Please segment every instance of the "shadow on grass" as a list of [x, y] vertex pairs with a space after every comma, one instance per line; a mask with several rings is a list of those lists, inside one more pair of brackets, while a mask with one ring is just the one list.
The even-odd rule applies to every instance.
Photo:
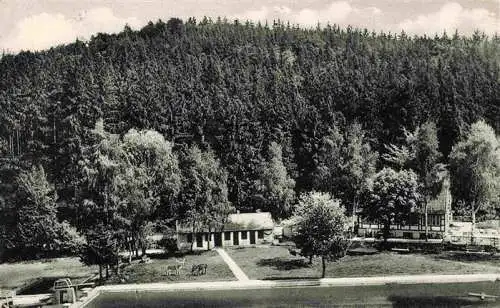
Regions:
[[464, 262], [476, 262], [480, 261], [487, 262], [498, 262], [500, 265], [500, 255], [492, 255], [487, 253], [461, 252], [448, 252], [435, 256], [435, 260], [444, 260]]
[[274, 267], [279, 270], [289, 270], [301, 268], [306, 268], [311, 266], [304, 260], [302, 259], [289, 259], [278, 257], [274, 257], [276, 258], [262, 259], [257, 262], [258, 267], [259, 266], [265, 266]]
[[380, 253], [380, 251], [374, 248], [370, 248], [360, 247], [361, 248], [356, 248], [348, 250], [346, 254], [350, 256], [355, 256], [374, 255]]
[[320, 285], [320, 278], [317, 276], [299, 276], [293, 277], [266, 277], [261, 280], [280, 281], [294, 281], [299, 280], [303, 282], [307, 283], [307, 286], [311, 286]]
[[177, 258], [181, 258], [187, 256], [198, 256], [203, 254], [207, 252], [208, 251], [202, 250], [204, 251], [177, 251], [173, 252], [153, 253], [149, 253], [148, 256], [152, 259], [166, 259], [174, 257]]
[[447, 296], [439, 296], [435, 297], [431, 296], [389, 296], [388, 300], [392, 302], [392, 306], [397, 308], [410, 307], [453, 307], [476, 306], [480, 306], [486, 304], [486, 302], [478, 300], [469, 299], [457, 297]]
[[30, 295], [42, 293], [51, 293], [55, 281], [59, 279], [65, 278], [69, 278], [73, 283], [77, 283], [82, 281], [87, 276], [75, 276], [71, 277], [65, 276], [50, 276], [46, 277], [43, 277], [32, 279], [24, 284], [23, 286], [16, 288], [16, 295]]
[[182, 271], [180, 275], [168, 275], [160, 270], [156, 270], [148, 271], [140, 270], [136, 272], [132, 271], [127, 271], [123, 272], [118, 275], [113, 275], [103, 284], [119, 284], [142, 283], [165, 282], [175, 282], [184, 281], [187, 276], [188, 278], [188, 273], [182, 273]]

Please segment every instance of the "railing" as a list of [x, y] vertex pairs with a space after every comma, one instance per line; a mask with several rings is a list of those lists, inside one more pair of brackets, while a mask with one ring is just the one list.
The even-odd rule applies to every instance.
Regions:
[[[422, 239], [415, 239], [395, 238], [388, 238], [387, 241], [389, 243], [425, 243], [426, 241]], [[381, 238], [365, 237], [355, 237], [351, 239], [350, 240], [350, 241], [357, 242], [382, 242], [385, 240]], [[442, 243], [445, 241], [442, 239], [428, 239], [427, 243]]]
[[[425, 231], [425, 225], [399, 225], [391, 224], [390, 226], [390, 230], [393, 231]], [[359, 224], [358, 227], [361, 230], [369, 230], [367, 229], [376, 230], [382, 230], [383, 226], [382, 225], [372, 224]], [[428, 231], [438, 231], [440, 232], [445, 231], [445, 225], [433, 225], [429, 224], [428, 227]]]

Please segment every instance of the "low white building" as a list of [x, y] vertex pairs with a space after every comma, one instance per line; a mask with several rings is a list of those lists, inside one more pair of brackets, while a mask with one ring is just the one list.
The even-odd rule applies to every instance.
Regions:
[[177, 222], [176, 227], [177, 245], [179, 250], [191, 249], [196, 250], [207, 250], [210, 244], [210, 248], [217, 247], [242, 246], [248, 246], [261, 244], [272, 243], [274, 239], [274, 232], [273, 234], [274, 222], [269, 212], [260, 212], [258, 213], [244, 213], [230, 214], [224, 226], [218, 230], [211, 229], [209, 233], [208, 227], [199, 230], [195, 230], [191, 227]]

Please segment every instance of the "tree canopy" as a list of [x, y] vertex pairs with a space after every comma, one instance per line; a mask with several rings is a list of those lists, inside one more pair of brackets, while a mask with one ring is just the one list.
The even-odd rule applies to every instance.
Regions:
[[262, 210], [270, 212], [273, 218], [278, 221], [290, 216], [293, 210], [293, 206], [295, 202], [295, 181], [290, 177], [286, 168], [283, 162], [281, 146], [274, 142], [272, 142], [269, 147], [269, 161], [264, 163], [262, 167], [261, 166], [260, 177], [256, 183], [256, 193], [259, 194], [259, 204], [262, 205]]
[[[147, 230], [152, 222], [191, 218], [220, 225], [223, 214], [233, 210], [250, 211], [256, 208], [256, 195], [263, 195], [264, 205], [279, 219], [289, 215], [294, 196], [313, 190], [328, 192], [340, 199], [350, 215], [360, 205], [364, 192], [379, 193], [369, 188], [373, 174], [387, 166], [403, 171], [392, 173], [386, 170], [374, 177], [381, 189], [385, 187], [382, 175], [396, 178], [397, 193], [410, 198], [407, 205], [387, 196], [396, 209], [409, 207], [413, 200], [413, 174], [403, 169], [413, 169], [424, 181], [433, 180], [439, 169], [428, 169], [437, 162], [453, 165], [457, 183], [452, 184], [455, 200], [472, 203], [462, 191], [478, 191], [491, 186], [458, 180], [470, 174], [459, 165], [473, 163], [469, 158], [491, 158], [477, 154], [468, 133], [478, 130], [470, 125], [480, 120], [491, 127], [488, 137], [500, 132], [500, 38], [481, 35], [463, 36], [410, 37], [405, 34], [374, 33], [364, 29], [342, 28], [334, 25], [313, 29], [304, 29], [279, 22], [267, 25], [206, 19], [202, 21], [173, 19], [166, 21], [151, 22], [137, 32], [127, 28], [116, 34], [98, 33], [87, 42], [79, 41], [42, 51], [3, 55], [0, 60], [0, 213], [0, 230], [3, 241], [15, 230], [19, 202], [28, 196], [18, 179], [31, 171], [32, 166], [41, 166], [45, 173], [47, 187], [53, 187], [55, 198], [44, 198], [44, 207], [55, 208], [57, 218], [87, 236], [87, 244], [100, 242], [90, 228], [107, 230], [102, 242], [128, 237], [122, 231], [135, 224], [135, 230]], [[497, 176], [481, 166], [472, 178], [483, 179]], [[473, 197], [475, 204], [492, 203], [490, 197]], [[401, 147], [402, 129], [408, 132], [409, 143]], [[392, 154], [394, 159], [378, 161], [378, 154]]]
[[328, 193], [312, 192], [307, 194], [303, 194], [300, 199], [294, 214], [296, 233], [293, 240], [296, 244], [297, 248], [301, 250], [301, 254], [305, 256], [319, 256], [322, 260], [322, 277], [325, 278], [326, 261], [334, 261], [344, 256], [347, 248], [348, 242], [346, 237], [347, 223], [347, 219], [344, 213], [345, 209], [341, 207], [339, 201], [333, 199]]
[[467, 214], [471, 213], [474, 221], [475, 215], [478, 211], [491, 212], [500, 201], [500, 141], [491, 126], [483, 121], [478, 121], [472, 125], [466, 137], [454, 146], [450, 155], [451, 188], [454, 196], [459, 202], [455, 204], [460, 207], [463, 213]]
[[[428, 120], [436, 123], [440, 150], [445, 162], [453, 144], [463, 137], [470, 124], [482, 118], [498, 132], [500, 128], [500, 50], [499, 38], [482, 36], [480, 32], [470, 37], [459, 36], [410, 37], [405, 34], [373, 33], [363, 29], [343, 28], [333, 25], [315, 29], [304, 29], [276, 21], [272, 26], [207, 19], [202, 21], [174, 19], [149, 23], [139, 31], [128, 29], [116, 34], [98, 33], [87, 42], [80, 41], [39, 52], [22, 52], [16, 55], [5, 54], [0, 60], [0, 143], [4, 159], [25, 161], [43, 165], [62, 202], [73, 204], [79, 199], [75, 194], [78, 169], [74, 164], [81, 160], [96, 120], [101, 116], [109, 133], [124, 135], [131, 129], [156, 131], [172, 143], [174, 148], [196, 144], [202, 148], [209, 146], [228, 172], [228, 198], [240, 210], [251, 209], [254, 200], [253, 183], [260, 176], [256, 173], [272, 141], [282, 145], [283, 164], [296, 184], [295, 189], [298, 193], [311, 190], [311, 172], [317, 169], [324, 141], [336, 127], [344, 134], [346, 127], [356, 122], [363, 128], [365, 137], [374, 152], [383, 152], [384, 146], [397, 142], [402, 127], [412, 131]], [[64, 215], [74, 215], [69, 206]]]
[[383, 226], [382, 232], [385, 241], [390, 236], [390, 224], [402, 224], [410, 222], [410, 214], [417, 209], [421, 199], [420, 187], [417, 176], [413, 171], [409, 170], [396, 171], [390, 168], [384, 168], [374, 176], [370, 189], [365, 193], [363, 207], [363, 215], [372, 221], [377, 222]]

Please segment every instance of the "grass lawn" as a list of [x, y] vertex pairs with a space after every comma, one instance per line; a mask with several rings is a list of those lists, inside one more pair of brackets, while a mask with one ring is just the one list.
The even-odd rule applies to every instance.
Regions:
[[30, 261], [0, 264], [0, 289], [12, 289], [20, 287], [33, 280], [44, 277], [55, 277], [86, 278], [95, 274], [98, 272], [97, 267], [89, 267], [82, 264], [79, 260], [79, 258], [56, 258], [54, 259], [48, 259], [41, 261]]
[[491, 255], [487, 253], [477, 253], [455, 252], [444, 252], [434, 257], [438, 260], [443, 260], [459, 262], [468, 263], [473, 263], [477, 265], [489, 266], [493, 266], [500, 267], [500, 254]]
[[[414, 274], [461, 274], [484, 273], [500, 273], [500, 267], [488, 262], [456, 261], [451, 258], [445, 259], [445, 255], [400, 254], [387, 252], [372, 255], [352, 256], [346, 256], [340, 262], [327, 262], [326, 277], [339, 277], [376, 276]], [[238, 249], [227, 249], [228, 253], [247, 275], [252, 279], [319, 278], [321, 274], [321, 263], [319, 258], [314, 260], [313, 265], [309, 266], [305, 258], [292, 256], [285, 247], [271, 246], [267, 248], [261, 247]]]
[[[169, 265], [175, 265], [177, 264], [174, 258], [156, 258], [153, 256], [150, 263], [134, 263], [125, 267], [122, 271], [121, 277], [111, 277], [106, 283], [110, 284], [125, 283], [140, 283], [163, 282], [179, 282], [202, 281], [213, 281], [236, 280], [229, 268], [216, 251], [206, 251], [199, 254], [188, 254], [184, 256], [186, 259], [185, 267], [181, 268], [179, 276], [169, 275], [166, 274], [166, 267]], [[208, 264], [206, 275], [201, 275], [197, 276], [191, 274], [191, 269], [193, 264]]]

